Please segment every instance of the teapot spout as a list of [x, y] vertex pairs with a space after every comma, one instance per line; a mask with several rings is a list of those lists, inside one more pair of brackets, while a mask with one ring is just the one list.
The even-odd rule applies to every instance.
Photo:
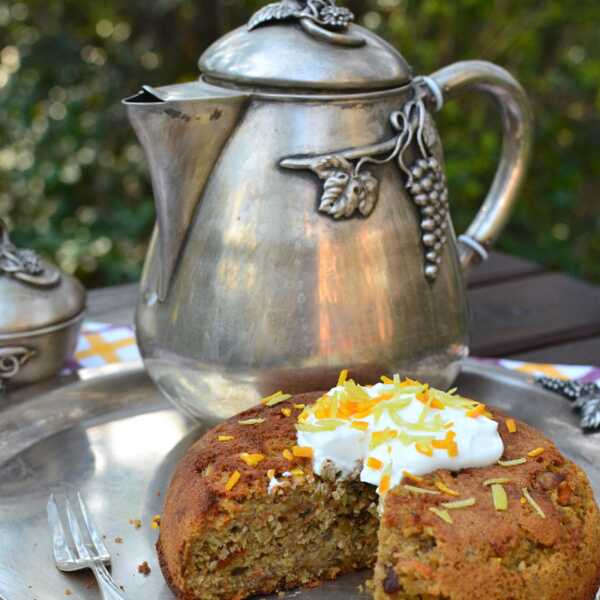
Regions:
[[144, 86], [139, 93], [123, 101], [127, 108], [129, 119], [145, 152], [149, 164], [157, 215], [159, 268], [156, 278], [156, 292], [159, 302], [166, 299], [182, 247], [195, 210], [218, 157], [239, 120], [249, 100], [249, 95], [214, 87], [201, 81], [158, 88]]

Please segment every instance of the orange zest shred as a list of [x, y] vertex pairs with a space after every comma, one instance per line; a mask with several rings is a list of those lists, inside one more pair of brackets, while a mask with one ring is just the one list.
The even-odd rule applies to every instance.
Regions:
[[440, 481], [437, 481], [435, 484], [438, 489], [444, 493], [449, 495], [458, 497], [460, 495], [457, 491], [453, 490]]
[[517, 430], [517, 425], [515, 420], [511, 418], [509, 418], [505, 420], [505, 424], [507, 429], [509, 433], [515, 433]]
[[478, 404], [478, 405], [470, 410], [466, 413], [467, 416], [472, 418], [476, 418], [485, 414], [486, 412], [486, 405], [484, 404]]
[[293, 457], [294, 459], [292, 452], [288, 449], [284, 449], [282, 453], [283, 457], [289, 461], [293, 461]]
[[364, 421], [353, 421], [351, 425], [351, 428], [361, 431], [366, 431], [369, 427], [369, 423]]
[[374, 470], [380, 470], [383, 466], [384, 463], [376, 458], [372, 457], [368, 457], [366, 462], [368, 467]]
[[301, 458], [312, 458], [314, 454], [313, 448], [309, 447], [294, 446], [292, 449], [293, 456]]
[[245, 452], [240, 454], [241, 460], [249, 466], [255, 467], [256, 466], [265, 459], [265, 455], [258, 453], [247, 453]]
[[230, 441], [234, 439], [234, 436], [228, 435], [219, 435], [218, 437], [218, 441], [223, 442]]
[[403, 477], [404, 477], [417, 483], [423, 483], [424, 479], [421, 477], [415, 475], [406, 470], [403, 470]]
[[283, 408], [282, 407], [281, 412], [285, 417], [290, 417], [292, 413], [292, 410], [289, 408]]
[[546, 448], [540, 447], [534, 449], [527, 453], [527, 456], [533, 458], [539, 456], [544, 453], [545, 449]]
[[239, 481], [241, 477], [241, 476], [240, 472], [236, 470], [230, 476], [225, 486], [225, 490], [227, 491], [231, 491]]
[[446, 450], [449, 457], [454, 457], [458, 456], [458, 447], [455, 441], [456, 433], [452, 431], [448, 431], [444, 440], [434, 440], [430, 443], [435, 449], [439, 449]]
[[378, 490], [381, 495], [385, 494], [389, 490], [391, 482], [391, 476], [388, 474], [386, 474], [381, 478]]
[[415, 443], [415, 448], [419, 453], [429, 457], [433, 457], [433, 451], [432, 447], [427, 444], [420, 443], [416, 442], [418, 443]]

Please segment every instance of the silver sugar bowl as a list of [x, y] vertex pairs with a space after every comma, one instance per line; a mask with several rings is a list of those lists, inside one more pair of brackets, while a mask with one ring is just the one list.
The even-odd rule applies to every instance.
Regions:
[[[506, 70], [484, 61], [459, 62], [426, 76], [415, 76], [403, 56], [377, 35], [352, 23], [353, 13], [329, 0], [287, 0], [266, 5], [246, 24], [220, 39], [199, 58], [201, 75], [197, 81], [155, 88], [147, 86], [125, 102], [130, 119], [148, 158], [157, 210], [157, 224], [146, 262], [137, 314], [137, 336], [146, 367], [165, 395], [184, 411], [199, 417], [226, 417], [256, 403], [260, 397], [282, 388], [291, 393], [333, 386], [343, 367], [364, 384], [396, 371], [443, 387], [452, 384], [468, 351], [468, 308], [462, 272], [485, 256], [506, 223], [525, 172], [531, 146], [532, 118], [525, 91]], [[451, 222], [442, 147], [433, 116], [449, 98], [471, 91], [483, 92], [494, 100], [502, 120], [504, 143], [496, 177], [478, 215], [464, 236], [456, 237]]]
[[10, 240], [5, 224], [0, 219], [0, 393], [10, 386], [34, 383], [57, 374], [75, 349], [83, 317], [86, 300], [86, 291], [76, 279], [40, 258], [31, 250], [17, 248]]

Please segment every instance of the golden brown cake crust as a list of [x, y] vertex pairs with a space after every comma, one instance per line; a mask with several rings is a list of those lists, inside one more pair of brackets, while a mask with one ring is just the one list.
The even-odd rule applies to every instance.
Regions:
[[[455, 600], [593, 600], [600, 583], [600, 518], [587, 477], [576, 465], [565, 459], [555, 446], [538, 431], [520, 422], [516, 433], [509, 433], [502, 417], [495, 411], [505, 448], [503, 460], [527, 457], [526, 463], [509, 467], [496, 465], [475, 469], [466, 469], [458, 473], [439, 471], [425, 478], [419, 486], [435, 490], [435, 482], [441, 482], [461, 495], [457, 499], [444, 494], [434, 495], [415, 494], [400, 486], [390, 492], [386, 498], [375, 579], [378, 584], [377, 599], [444, 598]], [[490, 487], [483, 484], [491, 479], [510, 479], [503, 485], [508, 497], [508, 511], [495, 510]], [[473, 497], [477, 503], [472, 507], [447, 511], [454, 523], [448, 524], [429, 508], [442, 509], [441, 503]], [[522, 496], [525, 487], [546, 516], [541, 517]], [[527, 456], [535, 448], [545, 448], [537, 458]], [[406, 553], [399, 550], [402, 545]]]
[[[517, 433], [508, 434], [502, 414], [494, 412], [505, 446], [504, 459], [520, 458], [536, 447], [544, 447], [544, 453], [515, 467], [492, 466], [480, 469], [466, 469], [457, 474], [439, 471], [427, 477], [424, 486], [436, 489], [433, 482], [440, 481], [459, 492], [461, 498], [475, 497], [476, 506], [452, 511], [453, 525], [448, 525], [428, 509], [454, 497], [414, 495], [399, 487], [388, 494], [380, 534], [380, 548], [398, 543], [408, 536], [433, 535], [439, 555], [434, 569], [429, 565], [422, 571], [431, 575], [425, 582], [426, 595], [403, 596], [397, 592], [384, 593], [383, 584], [392, 567], [400, 578], [408, 572], [413, 578], [415, 565], [380, 557], [375, 574], [377, 599], [432, 598], [457, 600], [481, 598], [555, 600], [593, 600], [600, 578], [600, 519], [587, 478], [580, 469], [561, 455], [554, 445], [535, 430], [517, 421]], [[267, 494], [268, 472], [272, 468], [279, 474], [298, 466], [311, 471], [310, 460], [299, 458], [288, 461], [281, 453], [296, 443], [295, 421], [301, 410], [296, 404], [311, 404], [323, 394], [313, 392], [270, 407], [261, 405], [242, 413], [212, 429], [190, 448], [178, 466], [171, 482], [161, 520], [161, 533], [157, 548], [163, 575], [178, 599], [193, 600], [195, 596], [185, 591], [186, 568], [190, 539], [212, 522], [232, 513], [224, 509], [228, 504]], [[502, 560], [511, 560], [520, 544], [526, 543], [533, 549], [557, 557], [537, 574], [553, 582], [546, 592], [525, 596], [518, 591], [526, 586], [519, 568], [503, 571]], [[493, 507], [489, 488], [481, 483], [490, 478], [511, 478], [511, 483], [504, 486], [509, 498], [509, 511], [499, 513]], [[527, 486], [547, 517], [543, 519], [527, 504], [521, 504], [521, 490]], [[247, 466], [240, 458], [241, 452], [265, 454], [265, 459], [256, 466]], [[506, 585], [513, 595], [489, 595], [491, 579]], [[236, 471], [242, 476], [230, 492], [225, 487], [231, 473]], [[248, 419], [265, 419], [261, 423], [245, 425], [238, 423]], [[474, 549], [480, 561], [465, 560]], [[563, 506], [558, 505], [557, 494], [561, 484]], [[569, 505], [581, 520], [567, 516]], [[234, 436], [231, 441], [219, 441], [219, 436]], [[291, 409], [291, 416], [286, 416], [281, 409]], [[545, 589], [538, 579], [538, 591]]]
[[[301, 464], [304, 469], [311, 463], [308, 459], [296, 458], [290, 462], [282, 456], [282, 451], [294, 445], [296, 438], [295, 422], [302, 409], [294, 405], [314, 403], [323, 393], [318, 392], [299, 396], [271, 407], [260, 405], [237, 415], [209, 431], [190, 448], [179, 464], [172, 479], [161, 518], [161, 533], [157, 546], [162, 571], [170, 587], [177, 597], [186, 600], [183, 567], [187, 550], [186, 544], [192, 533], [201, 530], [206, 521], [219, 513], [221, 503], [227, 499], [242, 499], [254, 494], [267, 494], [267, 472], [272, 468], [279, 474]], [[266, 458], [255, 467], [247, 466], [238, 456], [243, 452], [264, 454]], [[241, 476], [237, 485], [229, 493], [225, 488], [229, 475], [238, 470]], [[243, 425], [239, 422], [255, 418], [266, 419], [262, 423]], [[231, 441], [219, 441], [219, 436], [234, 436]], [[291, 409], [291, 417], [285, 416], [281, 409]]]

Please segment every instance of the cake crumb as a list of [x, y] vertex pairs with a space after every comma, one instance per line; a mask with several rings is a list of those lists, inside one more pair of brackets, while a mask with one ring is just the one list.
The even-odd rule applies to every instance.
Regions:
[[69, 596], [72, 595], [72, 591], [68, 588], [66, 589], [65, 590], [65, 596]]
[[138, 572], [144, 575], [144, 576], [148, 576], [151, 572], [151, 569], [147, 561], [145, 561], [139, 565], [138, 566]]
[[117, 536], [116, 538], [115, 536], [114, 542], [117, 544], [123, 544], [123, 539], [121, 537]]
[[140, 529], [142, 525], [142, 523], [141, 519], [129, 519], [129, 523], [136, 529]]

